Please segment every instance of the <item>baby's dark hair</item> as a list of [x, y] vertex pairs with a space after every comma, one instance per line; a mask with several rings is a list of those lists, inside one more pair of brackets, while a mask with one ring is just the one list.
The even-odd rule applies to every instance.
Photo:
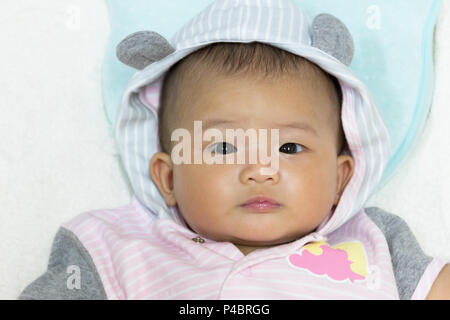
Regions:
[[340, 119], [341, 119], [342, 96], [341, 87], [337, 79], [313, 63], [304, 58], [273, 46], [259, 42], [243, 43], [225, 43], [221, 42], [208, 45], [194, 52], [178, 62], [168, 70], [164, 78], [158, 114], [158, 132], [161, 151], [170, 154], [172, 148], [171, 133], [180, 119], [182, 119], [185, 110], [179, 107], [177, 102], [184, 83], [187, 79], [194, 84], [201, 79], [205, 72], [215, 72], [220, 75], [233, 76], [256, 76], [266, 79], [278, 79], [288, 75], [294, 75], [300, 78], [317, 81], [318, 75], [325, 76], [331, 86], [330, 95], [337, 99], [336, 114], [339, 122], [338, 143], [337, 149], [339, 155], [346, 146], [346, 142]]

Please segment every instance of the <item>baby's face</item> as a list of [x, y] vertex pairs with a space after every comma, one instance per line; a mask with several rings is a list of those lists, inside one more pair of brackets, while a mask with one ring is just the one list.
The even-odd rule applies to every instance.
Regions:
[[[187, 164], [173, 165], [168, 156], [154, 155], [151, 164], [152, 176], [169, 205], [177, 205], [191, 229], [203, 237], [218, 241], [229, 241], [238, 245], [253, 246], [267, 246], [285, 243], [299, 238], [313, 231], [326, 218], [333, 206], [337, 204], [340, 194], [353, 173], [353, 162], [350, 156], [337, 156], [337, 131], [333, 123], [333, 101], [322, 85], [287, 78], [282, 80], [257, 80], [249, 78], [231, 78], [223, 77], [212, 81], [204, 80], [196, 87], [188, 106], [182, 106], [191, 110], [183, 120], [181, 126], [189, 130], [194, 137], [194, 121], [202, 121], [204, 132], [206, 120], [219, 119], [229, 122], [213, 126], [225, 134], [225, 129], [266, 129], [269, 134], [268, 141], [270, 145], [270, 129], [279, 129], [279, 159], [278, 170], [269, 175], [262, 174], [260, 168], [269, 168], [271, 164], [250, 164], [247, 156], [244, 164], [200, 164]], [[265, 211], [249, 209], [241, 206], [254, 196], [264, 196], [275, 200], [280, 206]], [[217, 141], [203, 141], [202, 150], [215, 144], [217, 150], [222, 150]], [[233, 156], [233, 152], [238, 152], [236, 143], [225, 151], [232, 153], [223, 157]], [[284, 127], [294, 122], [301, 123], [303, 128]]]

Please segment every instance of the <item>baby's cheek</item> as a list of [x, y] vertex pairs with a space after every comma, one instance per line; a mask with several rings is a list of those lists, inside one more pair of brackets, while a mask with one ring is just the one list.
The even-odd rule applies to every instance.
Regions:
[[211, 170], [211, 168], [205, 168], [204, 165], [183, 165], [185, 166], [180, 166], [176, 172], [174, 170], [174, 191], [178, 202], [182, 204], [203, 208], [217, 202], [221, 194], [223, 194], [222, 190], [224, 185], [223, 179], [227, 179], [227, 175], [218, 174], [217, 170]]
[[334, 200], [335, 179], [333, 176], [333, 171], [326, 167], [320, 165], [319, 160], [313, 165], [304, 165], [288, 172], [282, 172], [283, 189], [286, 191], [285, 194], [290, 196], [296, 205], [309, 210], [310, 211], [321, 211], [323, 207], [327, 207], [330, 201]]

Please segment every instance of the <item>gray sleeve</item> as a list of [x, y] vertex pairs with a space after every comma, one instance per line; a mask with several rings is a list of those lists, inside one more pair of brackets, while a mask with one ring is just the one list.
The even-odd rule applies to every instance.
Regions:
[[426, 255], [421, 248], [405, 221], [398, 216], [387, 212], [377, 207], [364, 208], [367, 215], [378, 227], [385, 236], [389, 248], [396, 281], [401, 300], [410, 300], [426, 268], [432, 260], [432, 257]]
[[53, 242], [47, 271], [25, 288], [18, 298], [20, 300], [102, 300], [107, 299], [102, 283], [91, 257], [87, 251], [75, 235], [70, 231], [62, 227], [58, 231]]

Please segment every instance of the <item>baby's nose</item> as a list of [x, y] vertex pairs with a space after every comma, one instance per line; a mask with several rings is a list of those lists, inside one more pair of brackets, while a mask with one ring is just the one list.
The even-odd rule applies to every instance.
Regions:
[[247, 164], [242, 170], [240, 174], [240, 179], [243, 184], [256, 183], [270, 183], [275, 184], [279, 182], [280, 177], [278, 168], [274, 168], [269, 165], [253, 164]]

